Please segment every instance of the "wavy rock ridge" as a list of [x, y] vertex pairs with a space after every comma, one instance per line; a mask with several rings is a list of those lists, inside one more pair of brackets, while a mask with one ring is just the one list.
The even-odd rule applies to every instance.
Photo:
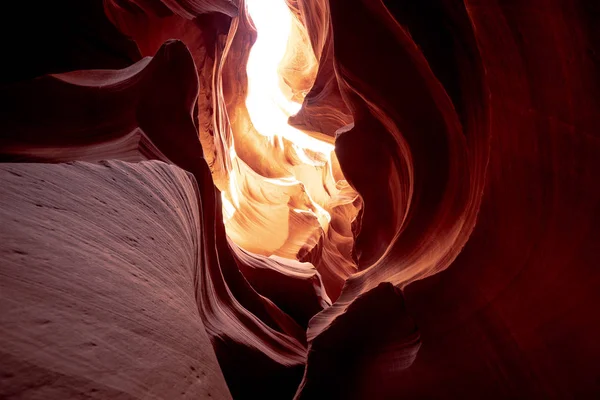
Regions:
[[[305, 143], [290, 135], [267, 136], [252, 111], [251, 51], [261, 36], [255, 1], [133, 0], [92, 1], [86, 6], [66, 0], [27, 13], [40, 40], [35, 44], [20, 37], [10, 43], [15, 49], [0, 87], [0, 238], [2, 259], [0, 343], [3, 357], [0, 397], [49, 398], [338, 398], [587, 398], [597, 396], [600, 322], [595, 309], [600, 302], [597, 241], [600, 204], [598, 127], [598, 6], [585, 0], [451, 1], [286, 0], [292, 35], [276, 71], [285, 102], [303, 104], [282, 129], [303, 132]], [[45, 53], [34, 66], [21, 47]]]

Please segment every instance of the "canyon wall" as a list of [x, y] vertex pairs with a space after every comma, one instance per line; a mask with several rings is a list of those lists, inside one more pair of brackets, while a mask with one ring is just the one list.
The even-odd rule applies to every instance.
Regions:
[[[31, 36], [11, 34], [0, 89], [0, 239], [1, 269], [0, 342], [3, 362], [0, 395], [29, 398], [95, 397], [100, 398], [333, 398], [358, 399], [435, 398], [591, 398], [600, 394], [599, 270], [600, 166], [599, 5], [587, 0], [448, 0], [406, 1], [350, 0], [286, 1], [296, 19], [304, 24], [319, 68], [292, 125], [335, 143], [335, 166], [359, 196], [334, 218], [341, 246], [330, 246], [326, 234], [294, 259], [246, 251], [226, 236], [221, 195], [229, 180], [232, 130], [245, 128], [246, 61], [256, 33], [242, 1], [144, 0], [64, 1], [33, 7], [16, 4], [8, 11]], [[335, 249], [342, 255], [332, 267], [322, 260]], [[268, 172], [273, 157], [256, 157]], [[248, 144], [236, 152], [247, 158], [254, 147]]]

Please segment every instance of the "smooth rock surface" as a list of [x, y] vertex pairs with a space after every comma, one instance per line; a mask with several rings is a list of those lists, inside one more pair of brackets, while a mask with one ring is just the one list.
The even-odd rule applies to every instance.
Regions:
[[2, 263], [0, 271], [0, 397], [33, 399], [86, 398], [140, 398], [149, 399], [202, 398], [229, 399], [230, 395], [199, 314], [196, 292], [199, 270], [199, 224], [197, 187], [192, 176], [177, 167], [158, 162], [129, 163], [112, 161], [99, 164], [78, 162], [70, 164], [0, 164], [0, 251]]

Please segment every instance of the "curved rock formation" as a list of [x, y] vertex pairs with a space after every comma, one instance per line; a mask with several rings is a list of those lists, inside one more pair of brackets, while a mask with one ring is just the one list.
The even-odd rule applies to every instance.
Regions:
[[[31, 11], [36, 43], [17, 37], [0, 89], [0, 199], [2, 264], [0, 334], [3, 358], [0, 395], [36, 398], [91, 397], [164, 398], [197, 397], [297, 399], [493, 398], [589, 398], [598, 396], [600, 337], [597, 228], [600, 206], [599, 167], [598, 6], [588, 0], [509, 1], [259, 0], [97, 0], [84, 5], [65, 0]], [[35, 66], [23, 48], [45, 55]]]
[[197, 187], [192, 176], [179, 168], [159, 162], [128, 163], [112, 161], [99, 164], [78, 162], [70, 164], [0, 164], [0, 198], [2, 277], [0, 284], [0, 323], [1, 371], [0, 398], [230, 398], [225, 382], [201, 320], [196, 300], [200, 222]]

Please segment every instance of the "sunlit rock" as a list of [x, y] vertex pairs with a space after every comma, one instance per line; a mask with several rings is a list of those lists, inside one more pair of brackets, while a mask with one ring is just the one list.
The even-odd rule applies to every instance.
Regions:
[[0, 94], [0, 152], [2, 185], [0, 201], [2, 245], [0, 339], [6, 360], [1, 366], [0, 395], [28, 398], [115, 397], [275, 399], [520, 398], [598, 398], [597, 339], [600, 335], [597, 236], [600, 175], [597, 6], [585, 0], [520, 1], [244, 0], [91, 0], [84, 3], [64, 0], [47, 5], [9, 4], [19, 10], [6, 12], [36, 39], [9, 31]]

